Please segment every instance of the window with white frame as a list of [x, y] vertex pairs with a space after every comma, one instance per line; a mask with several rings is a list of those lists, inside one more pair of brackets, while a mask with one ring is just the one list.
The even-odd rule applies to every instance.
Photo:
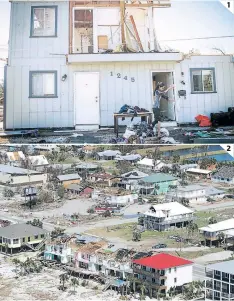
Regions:
[[190, 69], [191, 75], [191, 89], [192, 93], [212, 93], [216, 92], [215, 72], [215, 69], [213, 68], [203, 68], [199, 69], [195, 68], [197, 69]]
[[216, 276], [220, 276], [220, 271], [216, 270], [215, 269], [215, 274]]
[[30, 73], [30, 77], [29, 81], [30, 81], [29, 97], [34, 98], [50, 98], [57, 97], [57, 72], [55, 71], [31, 71]]
[[31, 16], [31, 37], [56, 37], [57, 35], [57, 6], [38, 6], [36, 7], [32, 7]]

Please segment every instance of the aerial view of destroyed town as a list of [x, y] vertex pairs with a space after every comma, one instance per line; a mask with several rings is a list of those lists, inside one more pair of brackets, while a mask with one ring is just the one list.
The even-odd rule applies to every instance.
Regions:
[[83, 146], [65, 145], [10, 145], [0, 146], [0, 299], [5, 301], [18, 300], [133, 300], [219, 300], [220, 296], [225, 300], [231, 300], [234, 293], [234, 220], [233, 216], [234, 198], [234, 158], [226, 152], [225, 146], [214, 145], [140, 146], [127, 145], [113, 146], [87, 145]]

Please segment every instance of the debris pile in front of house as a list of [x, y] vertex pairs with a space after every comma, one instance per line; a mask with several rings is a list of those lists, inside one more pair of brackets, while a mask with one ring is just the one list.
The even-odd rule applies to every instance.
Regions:
[[145, 121], [141, 121], [143, 122], [135, 123], [131, 122], [131, 123], [127, 125], [124, 133], [122, 137], [110, 138], [112, 139], [108, 142], [110, 143], [115, 144], [121, 143], [132, 144], [153, 144], [157, 143], [162, 144], [176, 144], [180, 143], [170, 136], [170, 133], [168, 129], [164, 128], [160, 128], [160, 132], [158, 135], [158, 126], [153, 127], [153, 124], [149, 124]]

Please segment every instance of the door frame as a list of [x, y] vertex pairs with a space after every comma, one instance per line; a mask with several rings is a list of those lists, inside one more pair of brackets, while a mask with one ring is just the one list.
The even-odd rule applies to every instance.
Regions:
[[150, 77], [151, 79], [150, 83], [151, 91], [153, 91], [153, 73], [172, 73], [172, 74], [174, 81], [174, 90], [175, 104], [174, 108], [175, 120], [173, 120], [177, 122], [177, 102], [176, 95], [175, 90], [176, 92], [175, 76], [175, 70], [171, 69], [168, 70], [164, 69], [160, 70], [160, 69], [155, 70], [155, 69], [150, 71]]
[[101, 98], [101, 94], [100, 77], [100, 72], [98, 71], [75, 71], [73, 77], [73, 92], [74, 108], [74, 127], [79, 123], [76, 123], [76, 103], [75, 82], [76, 74], [83, 74], [87, 73], [98, 74], [98, 78], [99, 84], [98, 82], [99, 92], [99, 107], [98, 112], [99, 110], [98, 119], [98, 124], [100, 127], [101, 119], [100, 104]]

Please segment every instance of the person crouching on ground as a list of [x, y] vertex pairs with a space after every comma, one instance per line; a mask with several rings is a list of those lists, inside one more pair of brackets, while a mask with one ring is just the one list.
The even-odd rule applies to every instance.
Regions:
[[154, 92], [154, 100], [153, 107], [154, 121], [152, 124], [153, 128], [160, 120], [160, 104], [161, 98], [163, 98], [169, 101], [170, 101], [169, 97], [166, 94], [168, 91], [174, 87], [174, 85], [169, 86], [166, 90], [165, 83], [159, 82], [156, 87], [155, 91]]

